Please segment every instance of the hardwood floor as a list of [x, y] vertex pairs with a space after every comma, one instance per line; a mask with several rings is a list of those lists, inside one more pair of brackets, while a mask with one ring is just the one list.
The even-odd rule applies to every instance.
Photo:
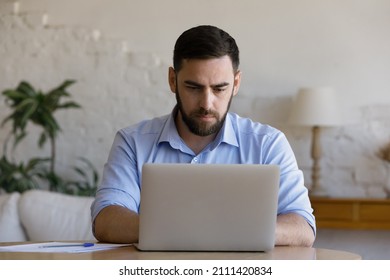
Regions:
[[364, 260], [390, 260], [390, 230], [355, 230], [333, 229], [317, 229], [317, 236], [313, 247], [347, 251], [361, 255]]

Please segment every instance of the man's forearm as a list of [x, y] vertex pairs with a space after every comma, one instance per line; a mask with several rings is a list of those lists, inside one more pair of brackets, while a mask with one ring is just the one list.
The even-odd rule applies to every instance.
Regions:
[[139, 219], [138, 214], [123, 207], [115, 205], [113, 205], [105, 208], [99, 213], [95, 220], [94, 227], [94, 234], [97, 240], [101, 242], [118, 243], [134, 243], [138, 242], [139, 223]]
[[296, 246], [312, 247], [315, 238], [313, 230], [311, 227], [303, 217], [297, 214], [293, 213], [281, 215], [277, 216], [276, 235], [275, 245]]

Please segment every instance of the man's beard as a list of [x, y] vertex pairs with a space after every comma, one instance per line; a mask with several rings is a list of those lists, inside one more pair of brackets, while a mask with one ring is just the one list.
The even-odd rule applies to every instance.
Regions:
[[[181, 115], [183, 121], [191, 132], [196, 135], [201, 136], [208, 136], [218, 132], [222, 127], [226, 118], [226, 116], [229, 110], [233, 95], [231, 95], [226, 111], [221, 119], [218, 112], [210, 110], [206, 110], [203, 108], [199, 108], [199, 109], [188, 114], [185, 112], [180, 98], [178, 89], [176, 87], [176, 97], [178, 110], [180, 111]], [[206, 123], [200, 122], [197, 118], [203, 116], [211, 116], [215, 118], [216, 122], [210, 125]]]

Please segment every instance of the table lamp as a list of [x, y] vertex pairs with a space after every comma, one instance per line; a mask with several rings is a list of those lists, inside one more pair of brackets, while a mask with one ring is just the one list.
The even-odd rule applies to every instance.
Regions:
[[322, 153], [320, 138], [320, 128], [325, 127], [338, 126], [341, 122], [340, 113], [338, 107], [339, 103], [337, 101], [334, 90], [331, 88], [320, 87], [322, 88], [301, 88], [298, 92], [293, 104], [289, 121], [289, 124], [301, 126], [308, 126], [312, 128], [311, 150], [311, 157], [313, 161], [312, 166], [312, 172], [311, 176], [312, 180], [312, 185], [310, 189], [310, 194], [314, 196], [326, 196], [326, 190], [320, 185], [320, 164], [319, 164]]

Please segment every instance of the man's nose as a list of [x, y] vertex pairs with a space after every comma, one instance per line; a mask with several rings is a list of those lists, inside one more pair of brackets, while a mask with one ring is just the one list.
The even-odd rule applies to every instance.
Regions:
[[214, 96], [212, 90], [206, 88], [203, 92], [201, 96], [200, 103], [200, 107], [201, 107], [207, 110], [211, 108], [211, 103], [212, 105]]

